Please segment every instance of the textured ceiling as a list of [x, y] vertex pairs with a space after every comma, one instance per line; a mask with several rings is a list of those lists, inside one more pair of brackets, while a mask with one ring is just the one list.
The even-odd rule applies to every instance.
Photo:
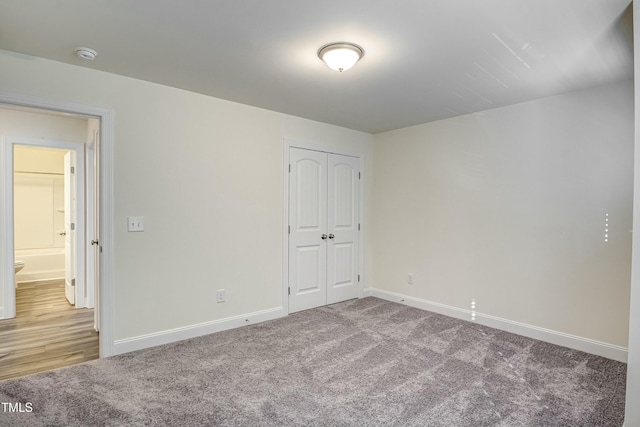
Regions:
[[[512, 104], [633, 77], [633, 57], [630, 32], [630, 0], [427, 0], [377, 1], [363, 0], [310, 2], [297, 0], [134, 0], [1, 0], [0, 5], [0, 48], [141, 79], [362, 131], [375, 133]], [[366, 55], [353, 69], [340, 74], [329, 69], [315, 56], [320, 46], [333, 41], [351, 41], [364, 47]], [[72, 53], [75, 46], [87, 46], [99, 51], [93, 62], [82, 61]]]

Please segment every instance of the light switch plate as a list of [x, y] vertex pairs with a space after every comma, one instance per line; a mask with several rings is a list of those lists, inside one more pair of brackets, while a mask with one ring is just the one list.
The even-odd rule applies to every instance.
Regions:
[[142, 216], [131, 216], [127, 217], [127, 231], [130, 232], [140, 232], [144, 231], [144, 217]]

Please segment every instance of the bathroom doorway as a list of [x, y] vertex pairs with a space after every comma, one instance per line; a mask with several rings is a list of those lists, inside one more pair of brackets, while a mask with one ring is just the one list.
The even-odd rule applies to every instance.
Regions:
[[20, 269], [16, 273], [16, 283], [35, 283], [60, 279], [64, 281], [65, 296], [70, 305], [77, 308], [93, 306], [93, 292], [87, 292], [83, 275], [84, 253], [78, 253], [78, 230], [76, 226], [82, 226], [82, 222], [78, 222], [78, 213], [84, 219], [84, 184], [83, 167], [78, 167], [78, 151], [48, 147], [49, 141], [43, 139], [44, 146], [14, 145], [14, 253], [15, 265]]
[[[23, 269], [16, 274], [17, 282], [58, 279], [65, 278], [65, 293], [70, 304], [77, 308], [92, 307], [93, 301], [87, 301], [87, 296], [92, 297], [94, 292], [88, 292], [85, 271], [86, 238], [85, 167], [85, 143], [42, 138], [14, 137], [4, 137], [6, 155], [12, 157], [13, 185], [7, 195], [13, 209], [13, 262], [21, 261]], [[9, 298], [4, 302], [5, 318], [15, 317], [15, 296], [9, 292]]]

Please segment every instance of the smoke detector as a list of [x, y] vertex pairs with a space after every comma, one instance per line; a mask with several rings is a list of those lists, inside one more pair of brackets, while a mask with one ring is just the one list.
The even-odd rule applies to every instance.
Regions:
[[94, 60], [98, 53], [94, 50], [86, 47], [75, 47], [74, 52], [79, 58], [87, 60]]

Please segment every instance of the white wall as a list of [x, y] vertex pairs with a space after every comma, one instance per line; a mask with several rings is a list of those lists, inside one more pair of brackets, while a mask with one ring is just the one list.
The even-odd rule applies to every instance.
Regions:
[[0, 104], [0, 136], [14, 136], [52, 139], [84, 143], [86, 138], [87, 128], [87, 119], [70, 116], [55, 115], [47, 113], [40, 113], [32, 111], [17, 110], [10, 106], [4, 106]]
[[[622, 347], [627, 346], [633, 175], [632, 81], [614, 84], [375, 135], [374, 250], [374, 267], [375, 288], [468, 310], [476, 299], [476, 312]], [[604, 242], [606, 212], [610, 221], [608, 242]], [[407, 285], [408, 272], [414, 273], [414, 285]]]
[[[64, 237], [57, 234], [64, 229], [64, 150], [56, 150], [17, 146], [14, 150], [14, 246], [15, 250], [28, 249], [47, 249], [56, 247], [60, 248], [64, 247]], [[59, 268], [64, 270], [64, 264]]]
[[[637, 226], [640, 222], [640, 86], [635, 85], [635, 114], [634, 118], [635, 126], [635, 150], [634, 167], [635, 165], [633, 220], [634, 224], [631, 287], [630, 307], [629, 348], [627, 371], [627, 386], [625, 416], [625, 427], [631, 427], [640, 425], [640, 406], [635, 403], [640, 402], [640, 232]], [[634, 26], [634, 65], [635, 81], [640, 81], [640, 11], [634, 8], [633, 18]]]
[[[280, 307], [282, 298], [283, 139], [288, 138], [318, 144], [361, 150], [366, 156], [365, 169], [371, 171], [372, 137], [367, 134], [124, 77], [0, 50], [1, 90], [21, 93], [113, 109], [115, 119], [114, 174], [115, 232], [114, 253], [115, 275], [115, 341]], [[145, 232], [126, 233], [127, 215], [145, 215]], [[225, 288], [227, 303], [215, 304], [215, 291]], [[371, 185], [368, 181], [364, 200], [370, 200]], [[372, 263], [366, 258], [367, 272]]]
[[64, 156], [67, 150], [54, 149], [17, 145], [14, 149], [14, 172], [19, 173], [32, 173], [64, 175]]

